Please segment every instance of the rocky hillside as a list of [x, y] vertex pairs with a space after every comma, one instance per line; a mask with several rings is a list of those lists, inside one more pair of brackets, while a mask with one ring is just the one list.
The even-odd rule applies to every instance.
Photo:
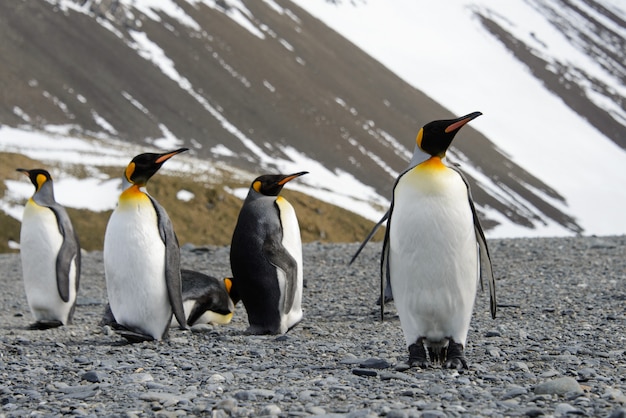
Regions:
[[[110, 138], [149, 147], [188, 146], [197, 159], [223, 163], [251, 173], [283, 170], [287, 161], [292, 167], [299, 157], [319, 163], [332, 174], [347, 176], [372, 187], [379, 196], [388, 199], [393, 179], [407, 164], [418, 128], [427, 121], [455, 116], [316, 19], [289, 1], [161, 1], [158, 7], [140, 1], [82, 0], [0, 2], [0, 53], [5, 62], [0, 69], [0, 125], [27, 130], [40, 130], [80, 138]], [[563, 209], [567, 203], [557, 192], [520, 167], [482, 135], [467, 126], [449, 158], [473, 169], [468, 173], [479, 208], [499, 212], [499, 220], [484, 218], [487, 229], [504, 220], [530, 228], [546, 222], [556, 223], [573, 232], [582, 231], [574, 218]], [[300, 167], [312, 173], [302, 180], [319, 193], [336, 186], [335, 181], [317, 175], [309, 166]], [[475, 180], [478, 176], [489, 179], [490, 188]], [[20, 153], [18, 147], [0, 149]]]

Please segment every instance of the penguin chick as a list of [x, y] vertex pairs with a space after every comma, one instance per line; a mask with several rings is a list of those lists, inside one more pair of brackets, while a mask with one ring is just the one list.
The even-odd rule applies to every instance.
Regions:
[[[471, 196], [468, 183], [457, 168], [446, 166], [442, 161], [456, 133], [466, 124], [482, 114], [475, 112], [456, 119], [430, 122], [419, 130], [416, 140], [418, 148], [430, 157], [401, 173], [395, 183], [381, 259], [381, 300], [384, 293], [386, 278], [389, 278], [402, 328], [409, 351], [409, 366], [427, 367], [430, 362], [440, 362], [447, 368], [467, 368], [464, 350], [478, 283], [484, 274], [489, 281], [491, 313], [495, 319], [496, 307], [495, 284], [487, 244]], [[381, 318], [384, 311], [384, 303], [381, 303]]]
[[233, 275], [233, 286], [231, 294], [237, 299], [241, 298], [248, 315], [249, 327], [246, 332], [253, 334], [284, 334], [301, 320], [303, 315], [301, 305], [303, 281], [301, 236], [294, 208], [279, 194], [285, 184], [308, 172], [300, 172], [295, 174], [264, 175], [255, 179], [252, 183], [239, 215], [232, 239], [230, 255], [231, 268]]
[[129, 185], [121, 194], [116, 208], [109, 219], [105, 234], [103, 255], [108, 298], [112, 313], [117, 322], [123, 329], [119, 333], [131, 342], [149, 340], [160, 340], [167, 337], [172, 312], [180, 324], [185, 324], [180, 267], [180, 254], [179, 245], [171, 221], [164, 208], [145, 191], [146, 183], [159, 169], [166, 160], [188, 149], [182, 148], [174, 151], [163, 153], [144, 153], [133, 158], [124, 172], [124, 179]]
[[20, 250], [24, 283], [28, 303], [32, 314], [36, 322], [30, 326], [34, 329], [44, 329], [69, 324], [73, 316], [80, 281], [81, 257], [79, 241], [65, 208], [55, 201], [52, 178], [46, 170], [40, 169], [30, 170], [19, 168], [16, 170], [27, 175], [35, 187], [35, 192], [25, 205], [20, 234]]

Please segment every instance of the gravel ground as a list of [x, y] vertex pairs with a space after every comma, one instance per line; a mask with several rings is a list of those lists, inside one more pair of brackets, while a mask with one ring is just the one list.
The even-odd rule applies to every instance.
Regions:
[[[250, 336], [242, 334], [247, 322], [244, 308], [240, 303], [231, 324], [219, 327], [201, 326], [191, 331], [172, 330], [168, 341], [130, 345], [106, 327], [97, 325], [107, 300], [100, 252], [85, 253], [76, 318], [71, 326], [45, 331], [31, 331], [26, 328], [32, 320], [23, 291], [19, 255], [0, 255], [0, 417], [73, 415], [80, 416], [306, 416], [310, 415], [359, 417], [530, 416], [562, 416], [569, 415], [625, 417], [626, 413], [626, 237], [490, 240], [498, 288], [499, 316], [493, 321], [488, 313], [488, 292], [479, 292], [466, 348], [469, 370], [459, 372], [438, 368], [396, 371], [393, 365], [406, 360], [407, 354], [393, 303], [387, 307], [387, 320], [379, 322], [376, 305], [379, 243], [369, 244], [353, 267], [346, 264], [358, 245], [305, 244], [304, 321], [285, 336]], [[183, 266], [221, 277], [229, 274], [228, 247], [184, 247]]]

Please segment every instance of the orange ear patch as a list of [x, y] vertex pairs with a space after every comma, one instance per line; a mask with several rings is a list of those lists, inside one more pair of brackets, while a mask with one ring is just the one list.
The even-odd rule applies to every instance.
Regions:
[[223, 280], [227, 291], [230, 295], [230, 293], [232, 286], [232, 280], [229, 278], [224, 278]]
[[423, 134], [423, 128], [420, 128], [420, 129], [417, 135], [416, 140], [417, 146], [421, 149], [422, 149], [421, 142], [422, 144]]
[[47, 180], [46, 176], [42, 174], [38, 174], [36, 178], [37, 184], [37, 189], [38, 191]]
[[258, 181], [258, 180], [253, 183], [252, 187], [256, 192], [261, 193], [261, 185], [262, 185], [261, 181]]
[[135, 164], [134, 162], [130, 162], [125, 171], [125, 176], [128, 182], [132, 183], [130, 179], [135, 170]]

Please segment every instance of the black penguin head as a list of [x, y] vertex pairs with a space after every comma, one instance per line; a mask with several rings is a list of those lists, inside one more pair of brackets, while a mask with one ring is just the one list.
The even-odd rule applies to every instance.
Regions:
[[30, 170], [19, 168], [15, 171], [21, 172], [27, 175], [36, 189], [32, 197], [35, 202], [40, 205], [51, 205], [55, 203], [55, 199], [53, 187], [53, 182], [49, 172], [43, 169], [34, 169]]
[[251, 188], [258, 193], [267, 196], [278, 196], [284, 185], [288, 182], [298, 177], [308, 173], [307, 171], [286, 175], [282, 174], [270, 175], [264, 175], [260, 176], [253, 181]]
[[157, 153], [146, 153], [140, 154], [134, 157], [125, 170], [125, 178], [129, 183], [140, 186], [144, 186], [151, 177], [159, 170], [163, 163], [175, 155], [188, 150], [188, 148], [181, 148], [177, 150], [159, 154]]
[[28, 176], [32, 183], [35, 187], [37, 193], [41, 189], [44, 184], [52, 180], [51, 176], [50, 176], [49, 172], [43, 169], [34, 169], [30, 170], [19, 168], [15, 171], [21, 172]]
[[416, 140], [418, 147], [432, 156], [444, 157], [446, 152], [453, 140], [457, 132], [466, 124], [482, 114], [481, 112], [474, 112], [456, 119], [444, 120], [439, 120], [428, 123], [419, 130]]

